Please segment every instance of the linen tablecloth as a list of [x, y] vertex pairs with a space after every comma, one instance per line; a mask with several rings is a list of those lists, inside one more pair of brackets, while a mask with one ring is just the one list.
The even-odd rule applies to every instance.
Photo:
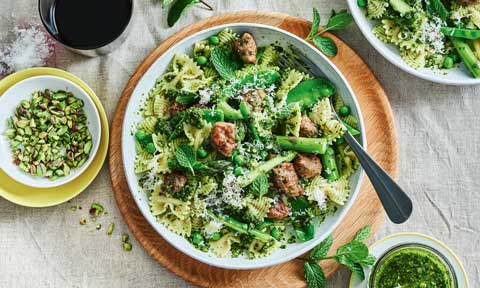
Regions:
[[[372, 68], [388, 94], [395, 116], [400, 146], [400, 165], [399, 182], [413, 199], [415, 209], [412, 217], [407, 223], [399, 226], [386, 222], [374, 238], [378, 239], [393, 232], [416, 231], [431, 235], [443, 241], [455, 251], [463, 262], [468, 273], [472, 287], [480, 287], [480, 160], [480, 87], [452, 87], [431, 83], [408, 75], [389, 63], [368, 44], [356, 26], [352, 25], [339, 36], [352, 46]], [[124, 252], [121, 245], [121, 232], [128, 232], [114, 199], [106, 163], [95, 181], [84, 192], [69, 203], [42, 209], [25, 208], [0, 199], [0, 287], [191, 287], [187, 283], [157, 264], [131, 236], [134, 251]], [[172, 29], [166, 26], [166, 13], [158, 0], [136, 0], [132, 30], [127, 42], [118, 50], [107, 56], [96, 58], [87, 58], [59, 49], [55, 57], [56, 67], [72, 72], [88, 83], [101, 99], [110, 121], [121, 92], [137, 65], [163, 40], [185, 26], [206, 17], [223, 12], [252, 9], [281, 12], [310, 19], [312, 6], [319, 8], [324, 24], [332, 9], [346, 8], [346, 1], [306, 0], [300, 1], [274, 0], [210, 1], [215, 8], [213, 12], [198, 7], [191, 9]], [[14, 26], [23, 23], [40, 23], [36, 0], [2, 0], [0, 4], [0, 44], [12, 40]], [[99, 233], [93, 226], [79, 226], [79, 219], [87, 216], [88, 206], [93, 202], [102, 203], [110, 214], [101, 220], [105, 227]], [[344, 269], [328, 281], [328, 287], [347, 287], [350, 273]], [[110, 221], [116, 223], [116, 233], [109, 237], [104, 230]], [[82, 205], [84, 210], [69, 211], [71, 205]]]

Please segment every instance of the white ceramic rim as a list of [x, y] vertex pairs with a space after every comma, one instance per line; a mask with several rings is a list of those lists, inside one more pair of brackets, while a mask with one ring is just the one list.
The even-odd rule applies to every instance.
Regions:
[[[464, 268], [460, 260], [454, 252], [445, 244], [436, 238], [423, 234], [415, 232], [402, 232], [393, 234], [377, 241], [370, 246], [370, 252], [378, 259], [392, 248], [399, 245], [412, 243], [425, 245], [429, 247], [433, 248], [446, 258], [451, 266], [457, 278], [458, 288], [466, 288], [470, 287], [468, 277]], [[354, 274], [351, 275], [349, 287], [352, 288], [368, 288], [368, 280], [371, 271], [371, 267], [365, 270], [365, 280], [360, 282], [355, 276]]]
[[[24, 84], [29, 81], [37, 81], [40, 79], [53, 79], [53, 81], [58, 81], [63, 83], [67, 87], [69, 86], [79, 90], [82, 94], [82, 100], [86, 101], [91, 107], [93, 112], [94, 118], [88, 117], [87, 122], [90, 131], [92, 130], [91, 127], [96, 126], [97, 133], [92, 135], [92, 141], [93, 145], [89, 157], [85, 163], [79, 168], [72, 170], [70, 176], [61, 177], [54, 181], [35, 181], [38, 176], [27, 175], [26, 173], [17, 168], [14, 172], [9, 169], [5, 169], [5, 162], [0, 160], [0, 168], [10, 177], [16, 181], [30, 187], [39, 188], [52, 188], [64, 185], [74, 180], [84, 172], [89, 166], [95, 157], [99, 147], [102, 130], [98, 109], [88, 93], [78, 85], [67, 79], [61, 77], [50, 75], [41, 75], [39, 76], [35, 76], [24, 79], [16, 83], [6, 90], [0, 97], [0, 104], [1, 104], [3, 96], [9, 93], [13, 93], [19, 86]], [[27, 183], [18, 178], [21, 173], [33, 179], [32, 182]], [[1, 141], [9, 142], [4, 138], [3, 131], [0, 131], [0, 137], [2, 137]], [[13, 160], [11, 153], [7, 157], [10, 161]], [[79, 96], [75, 95], [73, 96], [77, 97]], [[7, 142], [6, 145], [10, 145]]]
[[[391, 63], [406, 72], [419, 78], [433, 82], [442, 84], [459, 86], [480, 84], [480, 78], [473, 78], [467, 70], [466, 72], [470, 78], [460, 79], [451, 74], [451, 77], [441, 77], [441, 75], [429, 74], [413, 68], [406, 64], [403, 60], [399, 61], [395, 58], [395, 54], [388, 49], [389, 44], [387, 44], [378, 39], [372, 32], [368, 25], [364, 24], [371, 22], [366, 18], [364, 10], [357, 5], [357, 0], [347, 0], [348, 5], [352, 15], [358, 27], [364, 36], [371, 45], [376, 50]], [[458, 67], [452, 70], [458, 70]]]
[[[220, 259], [229, 259], [206, 256], [201, 256], [190, 254], [187, 248], [165, 235], [158, 229], [158, 225], [163, 225], [154, 220], [154, 217], [145, 214], [151, 212], [142, 210], [141, 201], [135, 195], [135, 186], [138, 181], [137, 177], [130, 179], [127, 169], [127, 165], [124, 164], [125, 173], [130, 192], [138, 207], [144, 217], [156, 231], [160, 235], [170, 244], [183, 253], [199, 261], [209, 265], [221, 268], [242, 270], [263, 268], [287, 262], [305, 253], [310, 250], [327, 237], [328, 237], [343, 219], [355, 201], [360, 189], [364, 176], [363, 168], [359, 167], [359, 174], [358, 181], [352, 192], [348, 202], [339, 213], [336, 221], [326, 229], [320, 237], [311, 240], [303, 247], [283, 258], [275, 261], [272, 260], [267, 263], [260, 264], [256, 263], [258, 259], [248, 260], [248, 264], [244, 265], [223, 264], [214, 261]], [[287, 31], [268, 25], [253, 23], [244, 23], [240, 22], [215, 26], [195, 33], [183, 39], [169, 48], [158, 58], [150, 66], [147, 71], [160, 59], [171, 50], [175, 50], [181, 45], [200, 34], [207, 34], [213, 30], [229, 28], [237, 29], [248, 28], [246, 27], [268, 29], [289, 36], [307, 47], [322, 58], [334, 71], [339, 76], [346, 87], [354, 104], [358, 117], [362, 143], [365, 148], [367, 144], [365, 127], [359, 104], [352, 89], [343, 75], [331, 61], [313, 46], [301, 38]], [[128, 150], [123, 148], [126, 141], [123, 137], [132, 137], [130, 133], [130, 128], [127, 124], [127, 117], [125, 117], [122, 127], [122, 159], [125, 161]], [[129, 110], [132, 98], [130, 98], [125, 113]], [[141, 94], [143, 98], [148, 91], [143, 91]], [[137, 86], [132, 90], [132, 96], [135, 92]], [[196, 249], [185, 239], [191, 247], [190, 249]], [[143, 76], [137, 83], [138, 84], [142, 80]], [[267, 257], [259, 259], [269, 258]]]

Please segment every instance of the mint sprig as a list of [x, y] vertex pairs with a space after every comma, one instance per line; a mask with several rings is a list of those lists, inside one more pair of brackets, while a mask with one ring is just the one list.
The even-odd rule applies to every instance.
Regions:
[[265, 174], [261, 174], [254, 180], [250, 186], [250, 190], [252, 193], [253, 194], [259, 197], [261, 197], [267, 193], [268, 193], [269, 185], [268, 179], [266, 175]]
[[183, 167], [189, 169], [192, 173], [194, 176], [194, 167], [197, 163], [195, 151], [189, 146], [185, 144], [181, 144], [183, 145], [178, 146], [175, 152], [176, 154], [176, 158], [179, 164]]
[[331, 57], [336, 56], [338, 51], [337, 47], [335, 43], [330, 37], [326, 36], [322, 36], [322, 34], [328, 31], [340, 30], [345, 28], [353, 22], [353, 18], [351, 14], [344, 10], [337, 12], [333, 10], [331, 15], [328, 21], [326, 26], [319, 32], [320, 24], [320, 15], [317, 9], [313, 7], [313, 16], [312, 27], [310, 31], [305, 40], [313, 41], [314, 45], [321, 51], [326, 55]]
[[318, 265], [318, 261], [329, 259], [333, 259], [350, 270], [363, 281], [365, 279], [364, 268], [373, 265], [376, 259], [373, 255], [369, 254], [369, 250], [367, 245], [364, 242], [369, 236], [371, 232], [370, 226], [366, 226], [357, 232], [353, 240], [338, 248], [334, 255], [328, 256], [327, 255], [333, 243], [333, 236], [330, 235], [313, 249], [307, 258], [302, 258], [304, 261], [304, 276], [309, 288], [322, 288], [325, 284], [325, 276], [322, 268]]
[[235, 60], [234, 62], [233, 56], [231, 52], [221, 48], [214, 48], [211, 52], [211, 60], [215, 68], [221, 77], [227, 80], [231, 79], [231, 78], [235, 77], [235, 72], [238, 66]]

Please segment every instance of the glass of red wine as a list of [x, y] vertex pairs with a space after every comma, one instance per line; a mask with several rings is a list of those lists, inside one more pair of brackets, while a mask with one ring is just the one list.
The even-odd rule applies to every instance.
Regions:
[[133, 0], [39, 0], [39, 7], [40, 17], [46, 29], [52, 36], [56, 40], [69, 49], [80, 54], [92, 57], [108, 54], [118, 47], [124, 42], [128, 35], [129, 25], [133, 12]]

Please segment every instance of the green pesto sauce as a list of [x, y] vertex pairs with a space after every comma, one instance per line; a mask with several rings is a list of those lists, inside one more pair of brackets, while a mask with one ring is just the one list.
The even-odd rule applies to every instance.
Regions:
[[394, 288], [398, 287], [405, 288], [452, 288], [452, 280], [448, 269], [442, 261], [433, 253], [420, 248], [404, 248], [392, 253], [383, 261], [377, 269], [375, 276], [374, 283], [374, 288]]

